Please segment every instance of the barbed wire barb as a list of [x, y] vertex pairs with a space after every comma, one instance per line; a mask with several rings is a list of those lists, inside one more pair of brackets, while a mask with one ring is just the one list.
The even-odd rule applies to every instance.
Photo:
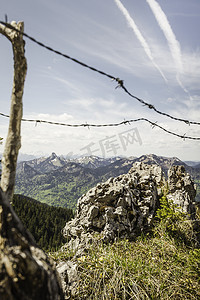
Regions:
[[151, 125], [152, 129], [154, 129], [157, 123], [157, 120], [155, 123]]

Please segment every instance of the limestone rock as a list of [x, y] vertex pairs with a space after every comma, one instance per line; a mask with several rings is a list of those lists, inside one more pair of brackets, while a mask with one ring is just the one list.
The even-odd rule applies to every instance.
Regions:
[[93, 233], [95, 232], [99, 233], [102, 240], [106, 242], [112, 241], [119, 237], [132, 239], [140, 232], [148, 228], [151, 224], [158, 202], [160, 190], [159, 190], [165, 183], [164, 175], [160, 167], [156, 165], [146, 165], [140, 162], [135, 164], [128, 174], [122, 175], [115, 178], [111, 178], [104, 183], [100, 183], [95, 187], [91, 189], [78, 200], [76, 214], [74, 219], [67, 223], [63, 231], [64, 236], [69, 240], [68, 245], [74, 249], [79, 250], [87, 246], [93, 238]]
[[[76, 213], [74, 219], [68, 222], [63, 230], [64, 235], [68, 241], [62, 249], [69, 248], [75, 250], [74, 260], [84, 258], [91, 242], [98, 246], [99, 241], [111, 242], [118, 238], [124, 238], [133, 239], [137, 234], [146, 230], [150, 227], [159, 204], [160, 197], [163, 195], [163, 191], [169, 189], [168, 199], [171, 199], [186, 212], [190, 213], [194, 211], [194, 207], [193, 203], [195, 195], [195, 189], [194, 184], [189, 175], [185, 173], [185, 169], [181, 166], [173, 166], [169, 171], [169, 178], [167, 183], [161, 168], [157, 165], [150, 165], [138, 162], [133, 165], [128, 174], [121, 175], [115, 178], [111, 178], [104, 183], [100, 183], [95, 187], [91, 189], [78, 200]], [[68, 295], [76, 295], [79, 277], [75, 271], [74, 276], [75, 280], [71, 276], [76, 268], [73, 261], [61, 266], [62, 272], [60, 272], [62, 278], [67, 278], [64, 287]]]
[[64, 262], [66, 261], [60, 261], [58, 265], [56, 267], [59, 274], [61, 278], [62, 287], [67, 299], [71, 299], [71, 297], [75, 296], [77, 292], [78, 283], [79, 279], [77, 267], [77, 263], [75, 262], [70, 261]]
[[118, 238], [124, 238], [133, 239], [137, 234], [146, 230], [150, 227], [164, 189], [168, 188], [169, 192], [167, 198], [172, 200], [176, 204], [186, 213], [193, 214], [195, 211], [194, 201], [196, 192], [194, 184], [189, 174], [186, 174], [183, 166], [172, 166], [168, 173], [168, 179], [167, 183], [163, 172], [160, 166], [156, 165], [150, 165], [140, 162], [136, 162], [130, 170], [128, 174], [121, 175], [115, 178], [111, 178], [104, 183], [100, 183], [95, 187], [91, 189], [78, 200], [76, 213], [74, 219], [68, 222], [63, 230], [64, 235], [68, 241], [67, 246], [77, 251], [76, 254], [81, 255], [84, 250], [88, 248], [90, 244], [94, 239], [95, 232], [102, 241], [109, 242]]

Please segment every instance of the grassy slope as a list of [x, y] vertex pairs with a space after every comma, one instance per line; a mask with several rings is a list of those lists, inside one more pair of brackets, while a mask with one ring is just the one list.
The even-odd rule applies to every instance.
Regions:
[[[87, 254], [77, 259], [79, 273], [80, 279], [76, 298], [70, 297], [70, 299], [100, 299], [104, 300], [117, 299], [195, 299], [200, 299], [200, 252], [192, 224], [183, 213], [178, 213], [173, 205], [164, 202], [159, 211], [152, 231], [145, 235], [139, 237], [134, 241], [130, 242], [126, 240], [117, 241], [113, 244], [105, 245], [99, 242], [93, 244]], [[55, 260], [69, 259], [71, 253], [58, 253], [51, 254]], [[195, 230], [199, 231], [199, 224]]]

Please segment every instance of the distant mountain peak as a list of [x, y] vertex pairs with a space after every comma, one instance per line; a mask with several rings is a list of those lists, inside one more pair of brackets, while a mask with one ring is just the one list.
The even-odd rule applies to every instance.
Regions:
[[52, 159], [58, 158], [58, 157], [55, 152], [52, 152], [51, 156], [49, 157]]

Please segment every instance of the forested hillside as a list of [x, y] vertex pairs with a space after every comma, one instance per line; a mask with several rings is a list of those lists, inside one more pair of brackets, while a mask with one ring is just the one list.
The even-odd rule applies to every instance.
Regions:
[[12, 204], [16, 213], [19, 217], [26, 228], [31, 232], [35, 239], [38, 245], [42, 248], [47, 251], [53, 251], [59, 248], [66, 241], [63, 237], [61, 232], [64, 227], [66, 222], [70, 220], [73, 216], [73, 213], [71, 209], [50, 206], [46, 204], [41, 203], [33, 199], [20, 195], [14, 195]]

